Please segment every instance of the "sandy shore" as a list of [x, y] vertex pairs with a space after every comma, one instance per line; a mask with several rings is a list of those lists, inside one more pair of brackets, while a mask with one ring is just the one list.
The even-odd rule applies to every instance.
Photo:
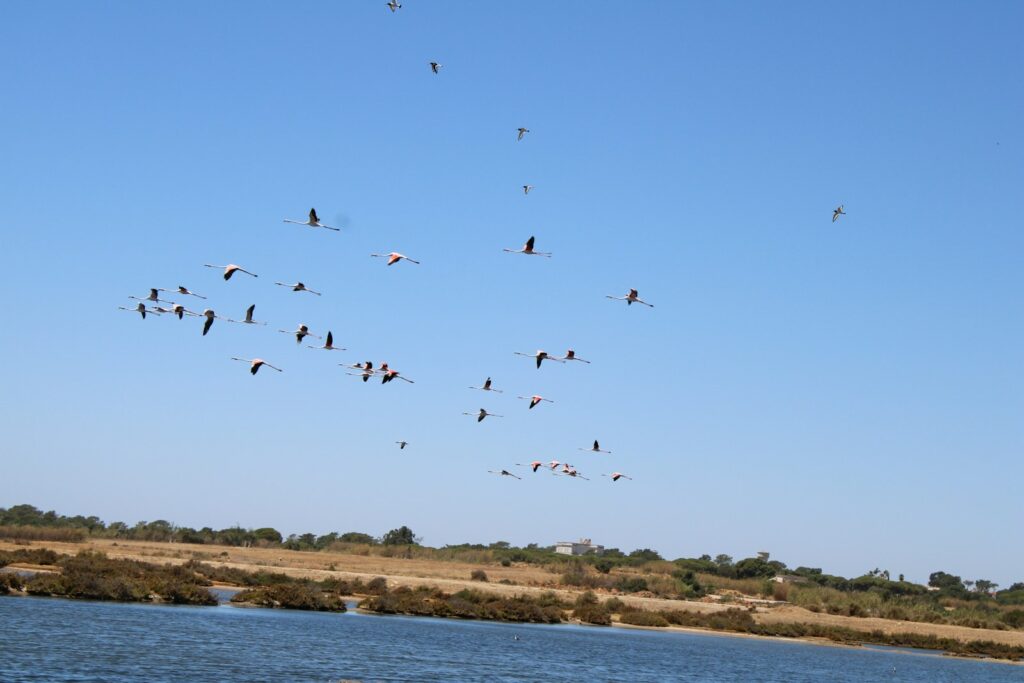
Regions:
[[[393, 558], [325, 552], [304, 552], [287, 550], [95, 539], [84, 543], [32, 542], [31, 548], [48, 548], [60, 553], [74, 554], [84, 549], [101, 551], [112, 557], [162, 563], [180, 564], [195, 559], [214, 565], [249, 570], [268, 570], [292, 576], [319, 579], [332, 578], [369, 580], [378, 576], [386, 577], [389, 586], [431, 586], [450, 591], [474, 588], [505, 595], [542, 593], [552, 591], [567, 600], [574, 600], [582, 591], [558, 586], [559, 574], [531, 565], [515, 565], [507, 567], [432, 560]], [[795, 623], [841, 627], [863, 632], [908, 633], [955, 639], [962, 642], [987, 641], [1024, 647], [1024, 631], [978, 629], [951, 625], [843, 616], [818, 613], [784, 603], [775, 605], [761, 601], [752, 601], [754, 619], [759, 623], [772, 624]], [[627, 595], [617, 595], [628, 606], [650, 610], [680, 610], [709, 613], [736, 607], [738, 603], [721, 604], [713, 601], [685, 601]], [[743, 637], [761, 637], [699, 629], [668, 627], [656, 630], [680, 630]], [[490, 578], [488, 583], [469, 580], [470, 571], [482, 568]], [[0, 550], [14, 550], [27, 547], [0, 540]], [[802, 639], [806, 642], [822, 644], [820, 639]]]

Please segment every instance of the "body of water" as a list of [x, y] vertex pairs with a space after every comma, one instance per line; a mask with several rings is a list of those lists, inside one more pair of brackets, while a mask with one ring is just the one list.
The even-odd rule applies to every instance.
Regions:
[[221, 606], [208, 608], [91, 602], [44, 598], [0, 597], [0, 681], [11, 683], [26, 681], [222, 681], [417, 681], [612, 681], [821, 682], [1024, 683], [1024, 667], [872, 648], [836, 648], [781, 641], [711, 635], [595, 627], [523, 625], [410, 617], [316, 613]]

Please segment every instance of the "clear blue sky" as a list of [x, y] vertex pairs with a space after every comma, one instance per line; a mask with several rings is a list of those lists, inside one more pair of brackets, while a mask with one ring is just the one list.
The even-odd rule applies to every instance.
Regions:
[[[163, 518], [185, 526], [275, 526], [284, 532], [383, 531], [406, 523], [429, 544], [496, 541], [550, 543], [582, 536], [625, 549], [650, 546], [670, 557], [766, 550], [785, 562], [853, 576], [877, 566], [922, 581], [935, 569], [1002, 583], [1022, 580], [1024, 341], [1020, 196], [1024, 139], [1020, 3], [466, 3], [408, 0], [397, 14], [369, 0], [349, 3], [104, 3], [8, 3], [0, 7], [0, 194], [3, 198], [0, 305], [4, 313], [0, 506], [22, 503], [130, 522]], [[216, 323], [205, 339], [198, 320], [146, 319], [116, 310], [149, 288], [181, 285], [207, 295], [218, 313], [239, 317], [251, 302], [267, 329]], [[591, 482], [528, 474], [519, 482], [485, 472], [536, 459], [570, 460]], [[362, 384], [335, 363], [385, 360], [417, 383]], [[594, 362], [537, 369], [512, 352], [571, 348]], [[346, 353], [313, 352], [274, 329], [331, 330]], [[340, 235], [282, 223], [312, 207], [346, 229]], [[226, 282], [201, 264], [229, 261], [260, 273]], [[232, 356], [260, 356], [286, 371], [252, 376]], [[534, 233], [551, 260], [504, 254]], [[393, 249], [423, 261], [389, 268], [368, 253]], [[321, 299], [272, 286], [296, 278], [325, 293]], [[635, 286], [654, 310], [608, 301]], [[530, 411], [515, 395], [535, 392], [555, 400]], [[507, 417], [478, 423], [460, 413], [483, 407]], [[470, 391], [490, 374], [503, 396]], [[579, 453], [596, 437], [613, 456]], [[615, 484], [597, 475], [614, 469], [635, 477]], [[842, 202], [849, 214], [832, 225], [831, 210]]]

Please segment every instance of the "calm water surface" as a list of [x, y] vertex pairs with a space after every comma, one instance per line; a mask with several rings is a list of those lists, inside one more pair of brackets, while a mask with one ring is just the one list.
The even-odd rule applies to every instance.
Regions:
[[1024, 667], [864, 648], [831, 648], [795, 643], [708, 635], [572, 626], [519, 625], [388, 616], [322, 614], [220, 606], [208, 608], [84, 602], [44, 598], [0, 597], [0, 682], [28, 681], [335, 681], [344, 678], [372, 681], [614, 681], [901, 682], [1024, 683]]

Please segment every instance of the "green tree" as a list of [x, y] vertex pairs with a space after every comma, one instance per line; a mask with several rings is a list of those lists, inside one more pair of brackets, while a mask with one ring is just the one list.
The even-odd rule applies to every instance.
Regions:
[[942, 571], [938, 571], [930, 574], [928, 584], [930, 586], [942, 590], [960, 592], [964, 591], [964, 584], [962, 579], [958, 576], [952, 575]]
[[418, 542], [412, 530], [408, 526], [404, 526], [388, 531], [382, 538], [381, 543], [384, 545], [413, 545]]
[[663, 560], [662, 556], [657, 551], [647, 548], [637, 549], [629, 553], [629, 557], [646, 561]]
[[776, 573], [776, 569], [768, 562], [758, 557], [759, 558], [746, 558], [737, 562], [735, 568], [737, 578], [757, 578], [761, 577], [766, 578], [773, 577]]
[[344, 532], [339, 538], [340, 541], [348, 543], [373, 544], [377, 543], [374, 537], [368, 534], [359, 532]]
[[257, 541], [262, 541], [275, 544], [279, 544], [282, 542], [283, 538], [280, 532], [273, 528], [266, 527], [253, 530], [252, 534]]
[[720, 567], [725, 567], [733, 565], [733, 558], [726, 554], [717, 554], [714, 559], [714, 563]]

